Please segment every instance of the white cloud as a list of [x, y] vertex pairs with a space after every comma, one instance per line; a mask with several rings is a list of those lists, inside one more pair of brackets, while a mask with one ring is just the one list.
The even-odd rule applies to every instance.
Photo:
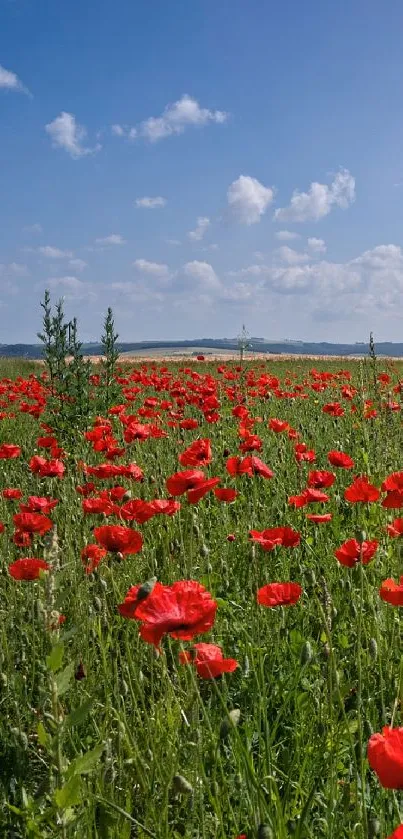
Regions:
[[145, 196], [141, 198], [137, 198], [135, 202], [136, 207], [141, 208], [151, 209], [162, 208], [166, 206], [167, 202], [165, 198], [160, 196], [152, 197]]
[[277, 250], [276, 254], [281, 261], [289, 265], [293, 265], [302, 264], [310, 261], [310, 256], [305, 253], [298, 252], [288, 246], [282, 246]]
[[98, 238], [95, 240], [96, 244], [105, 245], [118, 245], [120, 246], [126, 244], [126, 240], [122, 236], [121, 234], [110, 234], [109, 236], [103, 237]]
[[79, 258], [69, 259], [69, 264], [72, 268], [81, 272], [82, 271], [87, 267], [87, 262]]
[[43, 231], [42, 225], [38, 223], [34, 223], [34, 224], [26, 226], [23, 228], [23, 232], [29, 234], [41, 234]]
[[185, 130], [187, 126], [203, 126], [211, 122], [220, 124], [226, 121], [228, 114], [222, 111], [212, 111], [206, 108], [201, 108], [197, 100], [185, 94], [178, 100], [172, 104], [166, 106], [160, 117], [151, 117], [143, 121], [139, 127], [139, 133], [151, 142], [155, 142], [168, 136], [182, 134]]
[[325, 253], [327, 248], [326, 249], [326, 244], [324, 240], [318, 238], [312, 237], [308, 239], [308, 246], [310, 250], [316, 253]]
[[266, 211], [274, 197], [274, 189], [266, 187], [253, 177], [241, 175], [238, 179], [233, 182], [228, 189], [227, 194], [228, 203], [231, 211], [237, 220], [242, 224], [249, 225], [259, 222], [261, 217]]
[[83, 144], [87, 135], [86, 129], [77, 123], [74, 115], [70, 113], [62, 111], [59, 116], [45, 126], [45, 129], [51, 138], [52, 144], [55, 148], [63, 148], [74, 160], [86, 155], [95, 153], [101, 149], [99, 142], [95, 147], [91, 148], [87, 147]]
[[167, 265], [148, 261], [144, 259], [138, 259], [133, 263], [133, 267], [140, 273], [155, 277], [161, 279], [167, 279], [170, 277], [170, 273], [169, 269]]
[[204, 237], [204, 236], [211, 224], [209, 217], [197, 217], [197, 224], [195, 230], [191, 231], [187, 234], [189, 239], [193, 241], [201, 241]]
[[180, 246], [181, 244], [181, 242], [180, 241], [176, 239], [166, 238], [165, 241], [168, 244], [172, 246]]
[[183, 270], [185, 276], [194, 279], [199, 285], [208, 290], [218, 290], [221, 286], [220, 281], [211, 265], [206, 262], [194, 260], [185, 264]]
[[73, 257], [73, 253], [68, 250], [62, 250], [48, 245], [46, 246], [42, 246], [38, 248], [39, 253], [40, 253], [45, 257], [51, 259], [60, 259], [69, 258]]
[[316, 182], [312, 182], [308, 192], [301, 192], [294, 190], [289, 207], [276, 209], [274, 216], [276, 221], [304, 222], [311, 220], [317, 221], [329, 214], [334, 205], [344, 209], [348, 208], [355, 199], [355, 180], [348, 170], [344, 169], [337, 173], [330, 186]]
[[125, 125], [117, 124], [113, 124], [111, 127], [111, 131], [114, 136], [124, 137], [130, 140], [134, 140], [137, 137], [138, 133], [136, 128]]
[[94, 300], [97, 296], [91, 285], [80, 280], [74, 276], [69, 276], [48, 278], [43, 285], [44, 285], [51, 290], [61, 289], [63, 296], [66, 300], [80, 300], [87, 299]]
[[8, 270], [11, 275], [22, 277], [29, 276], [30, 272], [27, 266], [28, 265], [13, 262], [8, 265]]
[[15, 73], [6, 69], [0, 65], [0, 90], [4, 90], [16, 92], [20, 92], [29, 94], [29, 92]]
[[300, 234], [286, 230], [282, 230], [275, 233], [275, 236], [278, 240], [283, 241], [291, 241], [300, 238]]

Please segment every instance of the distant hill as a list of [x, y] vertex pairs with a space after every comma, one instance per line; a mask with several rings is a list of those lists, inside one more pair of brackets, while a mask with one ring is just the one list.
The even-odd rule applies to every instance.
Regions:
[[[258, 338], [252, 338], [249, 345], [248, 353], [255, 351], [261, 353], [330, 356], [366, 356], [368, 352], [368, 345], [363, 343], [341, 344], [322, 342], [318, 343], [287, 340], [273, 342]], [[177, 341], [145, 341], [119, 344], [120, 353], [126, 353], [138, 351], [157, 350], [177, 351], [194, 348], [205, 350], [228, 350], [237, 352], [239, 348], [237, 339], [233, 338], [214, 339], [210, 338]], [[18, 357], [35, 360], [43, 358], [42, 346], [38, 344], [0, 344], [0, 357]], [[376, 352], [377, 356], [403, 357], [403, 343], [381, 342], [376, 344]], [[102, 354], [102, 346], [97, 343], [83, 344], [82, 350], [85, 355], [96, 356]]]

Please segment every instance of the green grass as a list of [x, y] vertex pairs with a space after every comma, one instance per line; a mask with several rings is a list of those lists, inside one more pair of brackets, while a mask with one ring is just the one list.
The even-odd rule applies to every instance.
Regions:
[[[86, 576], [79, 557], [82, 547], [93, 540], [91, 528], [103, 521], [101, 516], [83, 516], [75, 486], [84, 480], [78, 462], [99, 463], [103, 459], [80, 434], [67, 454], [64, 480], [34, 477], [27, 466], [41, 431], [37, 420], [19, 411], [0, 422], [0, 441], [22, 445], [21, 459], [0, 461], [1, 487], [20, 487], [25, 495], [50, 495], [60, 500], [51, 517], [57, 527], [58, 545], [35, 537], [33, 548], [19, 549], [12, 542], [12, 516], [19, 504], [0, 499], [0, 518], [7, 528], [1, 539], [0, 616], [0, 835], [7, 837], [142, 838], [235, 839], [241, 832], [254, 839], [261, 824], [267, 825], [275, 839], [363, 839], [389, 836], [400, 821], [398, 793], [383, 790], [365, 758], [368, 736], [392, 722], [400, 726], [403, 685], [400, 611], [380, 601], [378, 591], [381, 580], [403, 574], [403, 556], [399, 541], [388, 539], [384, 525], [400, 513], [374, 504], [347, 504], [342, 495], [353, 474], [339, 469], [326, 509], [334, 514], [328, 524], [315, 525], [306, 520], [305, 512], [287, 505], [288, 497], [303, 490], [309, 468], [328, 469], [327, 452], [338, 447], [355, 458], [354, 474], [365, 472], [378, 487], [388, 473], [401, 468], [402, 415], [379, 407], [389, 390], [374, 390], [370, 363], [287, 360], [246, 363], [245, 371], [266, 372], [302, 385], [307, 399], [253, 398], [241, 378], [251, 416], [263, 418], [252, 430], [264, 440], [260, 456], [274, 471], [274, 479], [231, 477], [225, 471], [226, 454], [239, 454], [238, 424], [224, 388], [235, 384], [224, 380], [219, 389], [221, 422], [208, 424], [195, 406], [185, 406], [185, 414], [201, 421], [196, 432], [167, 428], [168, 437], [130, 444], [121, 462], [136, 462], [144, 469], [145, 482], [131, 485], [133, 498], [166, 497], [165, 479], [180, 468], [177, 455], [198, 436], [212, 439], [213, 460], [206, 472], [241, 491], [233, 505], [223, 505], [209, 495], [193, 507], [183, 497], [181, 510], [172, 519], [161, 515], [138, 527], [145, 538], [142, 552], [123, 561], [104, 560], [93, 575]], [[219, 602], [213, 631], [196, 639], [221, 644], [225, 655], [238, 659], [239, 669], [214, 681], [200, 681], [194, 668], [179, 665], [178, 653], [192, 644], [163, 638], [161, 655], [140, 638], [136, 621], [126, 621], [116, 612], [129, 587], [155, 576], [165, 585], [182, 579], [200, 580]], [[380, 544], [372, 564], [347, 570], [335, 560], [334, 549], [363, 530]], [[290, 608], [264, 609], [255, 602], [258, 587], [275, 580], [300, 582], [304, 590], [301, 602]], [[302, 532], [301, 545], [293, 549], [278, 547], [268, 554], [249, 541], [249, 530], [288, 524]], [[351, 402], [340, 398], [340, 384], [317, 393], [306, 384], [311, 369], [352, 371], [357, 412], [350, 414]], [[19, 584], [8, 573], [8, 564], [20, 556], [45, 556], [54, 564], [51, 579]], [[316, 464], [296, 465], [292, 441], [267, 429], [270, 416], [287, 420], [317, 456]], [[93, 767], [66, 786], [75, 759], [100, 745]], [[151, 384], [144, 385], [127, 411], [135, 414], [148, 396], [176, 400]], [[37, 366], [12, 361], [0, 363], [1, 377], [28, 376]], [[48, 630], [45, 617], [53, 607], [67, 617], [59, 634]], [[216, 370], [225, 362], [191, 363], [201, 376], [224, 378]], [[320, 410], [324, 403], [339, 400], [347, 413], [336, 420]], [[369, 421], [362, 417], [362, 399], [373, 398], [379, 415]], [[188, 362], [166, 364], [179, 382], [193, 380], [181, 371]], [[382, 363], [396, 384], [403, 365]], [[240, 709], [239, 725], [228, 724], [228, 711]], [[180, 791], [175, 775], [184, 776], [192, 791]], [[86, 677], [73, 678], [81, 661]], [[224, 364], [234, 372], [236, 361]]]

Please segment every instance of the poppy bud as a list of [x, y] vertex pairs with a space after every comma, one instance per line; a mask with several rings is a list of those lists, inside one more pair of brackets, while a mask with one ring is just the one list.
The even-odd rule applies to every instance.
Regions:
[[106, 590], [107, 590], [107, 583], [105, 579], [101, 578], [100, 578], [99, 582], [103, 589]]
[[375, 839], [375, 837], [379, 836], [381, 831], [381, 825], [379, 820], [375, 817], [368, 820], [368, 835], [369, 839]]
[[222, 722], [220, 728], [220, 738], [225, 740], [232, 728], [234, 728], [238, 726], [240, 718], [240, 709], [237, 708], [230, 711], [227, 716]]
[[210, 552], [210, 551], [208, 547], [204, 542], [200, 547], [200, 555], [204, 557], [208, 556]]
[[152, 577], [147, 581], [140, 586], [137, 595], [137, 603], [143, 600], [149, 596], [153, 590], [155, 586], [157, 579], [156, 577]]
[[116, 554], [116, 558], [118, 561], [122, 561], [124, 557], [122, 553], [121, 552], [117, 552]]
[[258, 828], [257, 837], [257, 839], [274, 839], [274, 835], [272, 830], [270, 826], [267, 824], [260, 824]]
[[129, 501], [132, 497], [132, 493], [130, 489], [128, 489], [124, 494], [122, 497], [122, 501], [124, 502]]
[[316, 584], [316, 577], [315, 573], [313, 569], [309, 568], [306, 572], [306, 579], [308, 583], [308, 584], [312, 585], [312, 586]]
[[224, 448], [223, 452], [223, 456], [224, 458], [228, 458], [230, 454], [230, 450], [228, 448]]
[[75, 680], [79, 681], [83, 680], [86, 676], [86, 672], [83, 665], [82, 661], [81, 660], [74, 674]]
[[311, 645], [309, 641], [307, 641], [303, 646], [301, 651], [300, 660], [301, 665], [305, 665], [310, 663], [311, 662], [313, 657], [313, 653]]
[[370, 657], [374, 660], [376, 660], [378, 651], [377, 642], [375, 638], [371, 638], [369, 642], [369, 649], [368, 647]]
[[189, 795], [193, 792], [193, 788], [189, 781], [181, 775], [175, 775], [172, 782], [172, 785], [175, 792]]
[[102, 608], [102, 602], [100, 598], [96, 596], [94, 598], [94, 607], [97, 612], [101, 612]]
[[232, 542], [235, 541], [236, 538], [234, 534], [233, 535], [232, 533], [227, 535], [227, 540], [228, 542]]
[[366, 530], [360, 529], [358, 528], [355, 534], [356, 539], [360, 544], [367, 540], [367, 535], [365, 531]]

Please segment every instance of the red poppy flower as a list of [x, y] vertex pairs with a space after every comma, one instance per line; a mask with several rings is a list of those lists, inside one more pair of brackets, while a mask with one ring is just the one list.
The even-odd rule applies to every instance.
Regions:
[[231, 658], [225, 659], [220, 647], [214, 644], [210, 644], [201, 642], [194, 645], [193, 650], [179, 653], [179, 660], [181, 664], [194, 664], [198, 675], [204, 679], [209, 679], [216, 678], [226, 672], [233, 672], [238, 666], [238, 662]]
[[355, 503], [359, 502], [364, 503], [369, 503], [377, 501], [380, 496], [380, 491], [375, 486], [371, 484], [366, 476], [360, 476], [355, 478], [352, 484], [344, 491], [344, 498], [351, 503]]
[[391, 473], [384, 481], [381, 486], [382, 491], [403, 491], [403, 471]]
[[81, 554], [81, 559], [83, 563], [86, 573], [89, 574], [93, 572], [97, 567], [103, 558], [107, 555], [107, 552], [108, 551], [96, 544], [90, 544], [82, 549]]
[[348, 454], [338, 451], [330, 451], [327, 456], [329, 462], [332, 466], [340, 468], [349, 469], [354, 467], [354, 462], [352, 458]]
[[403, 606], [403, 575], [400, 579], [400, 584], [398, 584], [392, 579], [388, 579], [382, 582], [379, 593], [382, 600], [394, 606]]
[[184, 452], [179, 455], [179, 462], [184, 466], [194, 467], [208, 465], [212, 459], [211, 443], [209, 439], [201, 439], [193, 442]]
[[96, 486], [94, 482], [86, 482], [86, 483], [80, 486], [76, 486], [76, 492], [82, 496], [87, 497], [92, 494], [96, 490]]
[[13, 516], [13, 520], [17, 530], [27, 533], [38, 533], [42, 535], [53, 527], [52, 521], [47, 517], [38, 513], [30, 512], [22, 512]]
[[50, 567], [48, 563], [42, 559], [32, 558], [21, 558], [8, 566], [8, 570], [10, 574], [15, 580], [32, 581], [39, 578], [41, 570], [47, 571]]
[[32, 539], [32, 535], [29, 533], [16, 529], [13, 535], [13, 543], [19, 547], [28, 547], [31, 543]]
[[261, 452], [263, 445], [261, 438], [257, 435], [247, 433], [243, 442], [238, 446], [242, 453], [255, 450]]
[[46, 515], [59, 503], [57, 499], [47, 498], [48, 497], [29, 496], [27, 504], [21, 504], [20, 507], [21, 512], [40, 512]]
[[303, 590], [299, 584], [292, 582], [287, 582], [283, 583], [275, 582], [266, 585], [259, 589], [257, 595], [257, 600], [259, 604], [269, 607], [295, 605], [300, 598]]
[[342, 406], [337, 402], [329, 403], [325, 404], [322, 408], [322, 412], [332, 416], [337, 417], [343, 416], [345, 412]]
[[39, 475], [41, 477], [63, 477], [65, 471], [65, 467], [62, 461], [57, 459], [49, 460], [41, 456], [35, 455], [29, 460], [29, 466], [32, 472]]
[[298, 451], [296, 448], [295, 453], [295, 458], [297, 463], [306, 462], [315, 462], [316, 458], [316, 454], [314, 450], [308, 450]]
[[254, 541], [258, 542], [263, 549], [269, 551], [273, 549], [277, 545], [281, 545], [285, 547], [297, 547], [300, 543], [300, 535], [298, 532], [287, 526], [277, 527], [260, 531], [250, 530], [250, 538]]
[[14, 459], [20, 456], [21, 452], [20, 446], [16, 445], [4, 443], [0, 445], [0, 459]]
[[137, 464], [121, 465], [108, 463], [104, 463], [94, 467], [84, 465], [84, 472], [99, 479], [105, 479], [121, 477], [127, 477], [136, 481], [142, 481], [144, 477], [144, 474], [142, 470]]
[[175, 473], [166, 480], [166, 487], [171, 496], [179, 496], [185, 493], [190, 489], [192, 489], [205, 480], [205, 474], [200, 470], [186, 470]]
[[132, 587], [126, 596], [124, 603], [118, 606], [119, 612], [125, 617], [138, 620], [142, 623], [140, 630], [142, 638], [158, 647], [163, 635], [168, 634], [175, 638], [183, 640], [191, 640], [197, 635], [208, 631], [213, 626], [217, 607], [217, 603], [212, 599], [211, 595], [199, 582], [191, 581], [177, 581], [171, 586], [165, 586], [157, 582], [149, 595], [139, 599], [141, 586]]
[[197, 420], [192, 418], [187, 418], [185, 419], [184, 419], [179, 422], [179, 426], [181, 429], [188, 430], [192, 430], [198, 427], [199, 424]]
[[18, 500], [22, 498], [23, 494], [21, 490], [17, 488], [7, 488], [2, 491], [2, 494], [5, 499], [12, 500]]
[[188, 490], [187, 495], [187, 499], [189, 503], [195, 504], [209, 492], [220, 483], [220, 478], [218, 477], [207, 479], [200, 483], [195, 487]]
[[232, 542], [236, 540], [236, 538], [235, 534], [231, 533], [227, 535], [227, 540], [228, 542]]
[[323, 523], [328, 522], [332, 520], [332, 515], [331, 513], [328, 513], [324, 514], [306, 514], [306, 518], [311, 521], [315, 523]]
[[308, 505], [310, 503], [325, 503], [329, 500], [329, 496], [325, 493], [318, 489], [308, 488], [298, 495], [294, 496], [290, 496], [288, 499], [288, 503], [298, 508]]
[[381, 506], [388, 509], [401, 509], [403, 506], [403, 490], [393, 490], [388, 492], [385, 498], [381, 501]]
[[94, 498], [84, 498], [82, 501], [83, 514], [103, 514], [107, 516], [120, 513], [120, 508], [112, 502], [109, 498], [101, 497], [96, 497]]
[[252, 476], [256, 474], [266, 479], [272, 478], [274, 474], [272, 470], [259, 458], [256, 456], [250, 455], [243, 458], [233, 457], [228, 458], [226, 465], [227, 471], [233, 476], [240, 474], [245, 474], [249, 476]]
[[203, 361], [205, 360], [205, 356], [201, 354], [198, 354], [196, 357], [197, 361]]
[[389, 839], [403, 839], [403, 824], [402, 824], [396, 828], [392, 835], [387, 838]]
[[289, 430], [290, 426], [288, 422], [280, 420], [275, 418], [270, 418], [268, 425], [269, 429], [277, 433], [281, 433]]
[[403, 535], [403, 518], [396, 518], [392, 523], [387, 526], [387, 531], [389, 535], [393, 538], [399, 537]]
[[230, 488], [217, 488], [213, 490], [216, 497], [219, 501], [230, 503], [230, 502], [234, 501], [238, 494], [239, 494], [237, 490]]
[[350, 539], [345, 542], [334, 552], [336, 557], [341, 564], [347, 567], [352, 567], [356, 564], [361, 561], [363, 565], [367, 565], [373, 557], [378, 547], [378, 541], [364, 541], [361, 543], [354, 539]]
[[141, 549], [144, 542], [141, 535], [138, 531], [119, 525], [106, 525], [94, 529], [93, 533], [96, 540], [107, 552], [125, 555], [138, 553]]
[[389, 789], [403, 789], [403, 728], [396, 728], [384, 727], [382, 733], [377, 733], [372, 735], [369, 740], [367, 753], [370, 766], [376, 773], [382, 787]]
[[5, 526], [3, 522], [0, 522], [0, 534], [4, 533], [5, 531]]
[[334, 483], [337, 477], [332, 473], [328, 471], [323, 471], [315, 470], [310, 472], [309, 471], [308, 479], [307, 483], [309, 488], [314, 488], [318, 489], [331, 487]]

